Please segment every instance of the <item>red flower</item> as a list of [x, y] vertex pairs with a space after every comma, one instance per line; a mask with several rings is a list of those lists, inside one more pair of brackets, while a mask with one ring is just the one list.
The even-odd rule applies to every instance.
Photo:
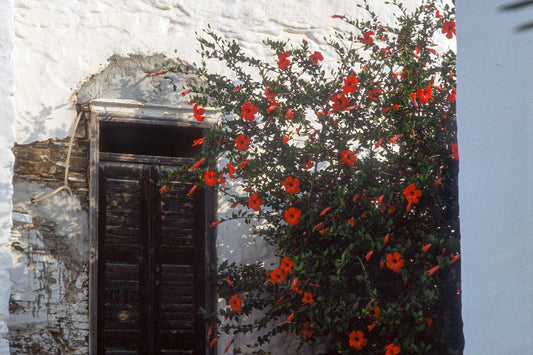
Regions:
[[292, 283], [290, 287], [290, 290], [295, 293], [300, 293], [301, 295], [302, 291], [299, 288], [300, 283], [298, 279], [299, 278], [295, 278]]
[[244, 151], [248, 150], [250, 142], [250, 139], [244, 135], [242, 134], [238, 136], [235, 141], [236, 147], [236, 149], [240, 151]]
[[216, 337], [211, 341], [210, 346], [211, 347], [213, 347], [218, 340], [218, 337]]
[[255, 120], [254, 119], [254, 115], [257, 113], [258, 109], [252, 103], [248, 102], [246, 103], [244, 103], [241, 107], [241, 115], [242, 115], [244, 119], [251, 121]]
[[303, 298], [302, 299], [302, 303], [305, 304], [312, 304], [314, 301], [313, 297], [315, 296], [312, 293], [308, 292], [304, 292]]
[[229, 162], [226, 166], [228, 170], [228, 173], [231, 178], [235, 179], [237, 177], [233, 174], [235, 174], [236, 170], [232, 165], [232, 162]]
[[421, 103], [427, 103], [432, 97], [432, 89], [430, 85], [428, 84], [425, 89], [418, 89], [416, 93], [416, 94], [418, 98]]
[[202, 164], [204, 163], [206, 159], [204, 158], [202, 158], [189, 168], [189, 171], [193, 170], [197, 168]]
[[287, 275], [281, 268], [277, 268], [271, 272], [270, 277], [271, 278], [270, 283], [274, 284], [277, 283], [279, 284], [280, 283], [284, 280], [286, 279]]
[[357, 333], [356, 331], [352, 331], [349, 335], [349, 345], [357, 350], [361, 350], [363, 346], [367, 345], [367, 339], [364, 338], [364, 333], [358, 329]]
[[452, 145], [452, 154], [449, 156], [451, 157], [458, 161], [459, 161], [458, 148], [458, 144], [457, 142]]
[[354, 76], [351, 75], [344, 79], [344, 83], [343, 92], [344, 94], [351, 93], [355, 93], [357, 89], [357, 87], [358, 79]]
[[453, 263], [459, 259], [461, 255], [459, 253], [455, 255], [451, 254], [453, 255], [450, 255], [450, 259], [451, 257], [450, 263]]
[[231, 297], [230, 302], [231, 307], [234, 311], [238, 313], [242, 311], [241, 307], [242, 303], [242, 299], [236, 294]]
[[232, 345], [233, 340], [232, 340], [228, 342], [224, 350], [224, 353], [226, 353], [231, 345]]
[[426, 252], [427, 252], [427, 250], [431, 247], [431, 243], [424, 245], [422, 248], [423, 251]]
[[340, 153], [341, 156], [340, 161], [350, 167], [354, 167], [355, 163], [357, 158], [354, 152], [350, 150], [345, 150]]
[[286, 59], [290, 56], [290, 53], [284, 52], [285, 53], [281, 53], [278, 57], [278, 61], [279, 67], [283, 70], [284, 70], [291, 64], [290, 60]]
[[419, 198], [422, 194], [421, 190], [416, 189], [416, 187], [414, 183], [413, 183], [409, 185], [409, 186], [405, 188], [403, 194], [404, 192], [405, 197], [409, 203], [415, 203], [415, 204], [419, 202]]
[[400, 354], [400, 348], [392, 343], [385, 347], [386, 351], [385, 355], [397, 355], [399, 352]]
[[191, 196], [197, 188], [199, 186], [195, 185], [194, 185], [187, 194], [187, 196]]
[[447, 35], [445, 36], [450, 39], [454, 38], [453, 37], [456, 33], [455, 25], [455, 21], [452, 21], [444, 23], [443, 22], [442, 33]]
[[367, 90], [367, 95], [369, 99], [369, 100], [378, 101], [379, 99], [377, 96], [383, 92], [379, 89], [376, 89], [374, 86], [372, 90]]
[[355, 223], [355, 219], [356, 218], [352, 217], [348, 220], [349, 225], [353, 228]]
[[373, 254], [373, 251], [370, 251], [366, 254], [365, 259], [368, 261], [370, 259]]
[[263, 200], [259, 198], [257, 193], [255, 193], [249, 196], [248, 208], [249, 207], [255, 211], [259, 211], [260, 210], [260, 206], [263, 205]]
[[382, 143], [384, 140], [385, 139], [381, 138], [375, 143], [375, 148], [379, 148]]
[[433, 322], [433, 320], [431, 318], [427, 317], [424, 318], [424, 319], [426, 323], [427, 326], [430, 327], [431, 327], [431, 326]]
[[288, 119], [290, 119], [292, 121], [294, 117], [293, 113], [291, 108], [288, 108], [286, 114], [285, 118]]
[[198, 104], [196, 103], [193, 108], [194, 116], [196, 120], [200, 121], [204, 121], [205, 117], [203, 117], [204, 113], [205, 113], [205, 109], [201, 108], [198, 108]]
[[312, 333], [307, 327], [307, 323], [304, 323], [303, 327], [304, 335], [304, 336], [306, 339], [310, 339], [312, 337]]
[[387, 258], [386, 266], [390, 269], [395, 272], [399, 272], [404, 265], [404, 261], [401, 257], [401, 253], [396, 252], [392, 254], [388, 253]]
[[437, 271], [440, 267], [439, 265], [438, 265], [434, 267], [429, 270], [428, 271], [428, 276], [430, 276]]
[[292, 261], [287, 257], [285, 257], [281, 262], [280, 267], [286, 274], [290, 274], [293, 273], [292, 267], [293, 268], [294, 266], [294, 262]]
[[289, 224], [294, 225], [298, 224], [300, 221], [301, 210], [297, 208], [293, 207], [290, 207], [284, 214], [286, 222]]
[[318, 63], [318, 61], [322, 61], [324, 58], [322, 54], [320, 52], [316, 51], [314, 53], [309, 56], [311, 57], [309, 57], [313, 64], [313, 65], [317, 65]]
[[369, 305], [368, 304], [365, 308], [369, 309], [369, 316], [377, 320], [378, 319], [381, 317], [381, 313], [379, 311], [379, 307], [376, 305], [373, 307]]
[[285, 181], [282, 182], [282, 184], [285, 188], [287, 193], [297, 193], [300, 191], [299, 184], [299, 179], [288, 176]]
[[402, 136], [399, 134], [397, 135], [393, 136], [395, 137], [390, 138], [390, 143], [394, 143]]
[[305, 169], [311, 169], [313, 166], [313, 156], [310, 154], [306, 153], [305, 156], [307, 157], [307, 161], [301, 165]]
[[371, 45], [373, 42], [373, 38], [371, 36], [375, 34], [373, 31], [368, 31], [364, 33], [363, 38], [360, 42], [368, 45]]
[[215, 172], [211, 170], [207, 170], [204, 176], [204, 179], [207, 185], [209, 186], [213, 186], [218, 180], [218, 179]]
[[349, 103], [349, 99], [342, 94], [337, 94], [332, 97], [331, 101], [333, 101], [332, 108], [335, 111], [342, 111], [346, 109]]
[[448, 102], [452, 102], [456, 101], [456, 88], [454, 87], [453, 86], [452, 91], [449, 95], [447, 99]]
[[289, 136], [284, 136], [282, 141], [285, 145], [289, 140], [290, 139]]
[[197, 145], [203, 144], [205, 140], [205, 138], [199, 138], [201, 139], [194, 140], [192, 145], [190, 146], [193, 147]]

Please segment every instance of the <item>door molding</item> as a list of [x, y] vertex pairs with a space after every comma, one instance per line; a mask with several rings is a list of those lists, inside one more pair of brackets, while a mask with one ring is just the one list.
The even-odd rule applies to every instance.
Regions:
[[[219, 109], [206, 108], [205, 121], [199, 122], [193, 119], [193, 107], [189, 105], [180, 107], [148, 104], [127, 100], [107, 100], [99, 99], [91, 102], [89, 106], [90, 113], [89, 132], [90, 147], [89, 160], [89, 258], [90, 262], [89, 269], [89, 354], [97, 355], [98, 330], [97, 332], [98, 302], [98, 222], [99, 190], [100, 142], [101, 123], [106, 122], [132, 124], [139, 124], [168, 127], [188, 127], [209, 129], [218, 123], [221, 113]], [[216, 228], [209, 228], [209, 221], [216, 220], [217, 209], [216, 200], [217, 195], [214, 190], [208, 189], [205, 195], [206, 214], [204, 223], [205, 259], [206, 265], [216, 262]], [[215, 291], [213, 285], [206, 283], [206, 310], [211, 311], [216, 308]], [[206, 354], [214, 353], [214, 349], [206, 348]]]

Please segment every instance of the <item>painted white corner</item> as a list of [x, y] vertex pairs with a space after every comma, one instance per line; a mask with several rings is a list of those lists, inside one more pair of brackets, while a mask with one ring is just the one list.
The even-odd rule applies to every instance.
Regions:
[[1, 0], [0, 5], [0, 78], [2, 78], [2, 85], [0, 85], [0, 194], [0, 313], [0, 355], [9, 354], [9, 345], [6, 339], [8, 329], [6, 323], [9, 316], [8, 308], [10, 289], [9, 270], [12, 264], [11, 256], [5, 248], [9, 237], [12, 224], [11, 215], [13, 190], [12, 186], [13, 166], [14, 157], [10, 149], [13, 145], [14, 141], [15, 104], [14, 97], [15, 92], [14, 61], [13, 55], [14, 43], [13, 5], [11, 0]]
[[533, 237], [533, 188], [531, 183], [533, 170], [533, 29], [518, 33], [515, 31], [518, 26], [533, 22], [533, 7], [529, 6], [519, 10], [502, 12], [500, 6], [518, 1], [478, 0], [479, 1], [457, 1], [458, 77], [457, 101], [460, 166], [460, 213], [461, 217], [463, 314], [466, 355], [491, 354], [530, 354], [533, 347]]

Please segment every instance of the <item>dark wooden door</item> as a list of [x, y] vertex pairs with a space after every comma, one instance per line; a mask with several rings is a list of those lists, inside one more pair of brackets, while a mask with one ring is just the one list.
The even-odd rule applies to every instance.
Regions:
[[191, 187], [175, 183], [170, 186], [170, 192], [160, 193], [160, 189], [154, 182], [175, 166], [152, 157], [143, 159], [123, 154], [101, 154], [99, 176], [99, 205], [98, 236], [99, 240], [98, 287], [98, 354], [205, 354], [206, 345], [204, 323], [197, 315], [198, 307], [205, 303], [204, 258], [205, 252], [204, 237], [204, 194], [198, 191], [191, 198], [186, 195]]

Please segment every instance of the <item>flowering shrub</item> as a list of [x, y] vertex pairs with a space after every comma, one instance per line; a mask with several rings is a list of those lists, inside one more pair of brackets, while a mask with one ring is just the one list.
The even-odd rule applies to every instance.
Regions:
[[[222, 262], [216, 269], [218, 294], [226, 299], [229, 306], [212, 314], [204, 314], [209, 323], [222, 323], [217, 331], [235, 335], [265, 328], [267, 334], [257, 337], [257, 344], [263, 344], [279, 332], [293, 332], [303, 343], [319, 341], [325, 345], [327, 353], [402, 354], [453, 354], [461, 351], [459, 268], [459, 236], [457, 190], [458, 161], [455, 118], [455, 53], [438, 53], [433, 42], [437, 36], [454, 38], [455, 24], [451, 8], [429, 1], [412, 12], [405, 11], [400, 4], [393, 4], [398, 10], [397, 25], [383, 25], [367, 5], [369, 20], [363, 21], [335, 15], [353, 26], [353, 32], [338, 33], [328, 41], [337, 58], [327, 58], [305, 41], [296, 47], [280, 41], [265, 41], [273, 54], [270, 61], [262, 61], [246, 55], [236, 42], [223, 40], [209, 29], [201, 40], [203, 58], [221, 60], [233, 74], [233, 78], [209, 73], [204, 64], [195, 70], [206, 79], [206, 86], [190, 88], [195, 103], [193, 119], [204, 120], [204, 111], [200, 106], [217, 106], [225, 115], [220, 125], [209, 131], [204, 139], [194, 142], [203, 146], [198, 163], [175, 172], [172, 179], [195, 180], [197, 184], [218, 189], [232, 203], [231, 217], [213, 222], [212, 227], [229, 219], [242, 219], [251, 225], [251, 233], [270, 242], [281, 260], [278, 265], [239, 265]], [[338, 65], [331, 72], [322, 68], [325, 60]], [[247, 319], [253, 310], [262, 310], [260, 318]]]

